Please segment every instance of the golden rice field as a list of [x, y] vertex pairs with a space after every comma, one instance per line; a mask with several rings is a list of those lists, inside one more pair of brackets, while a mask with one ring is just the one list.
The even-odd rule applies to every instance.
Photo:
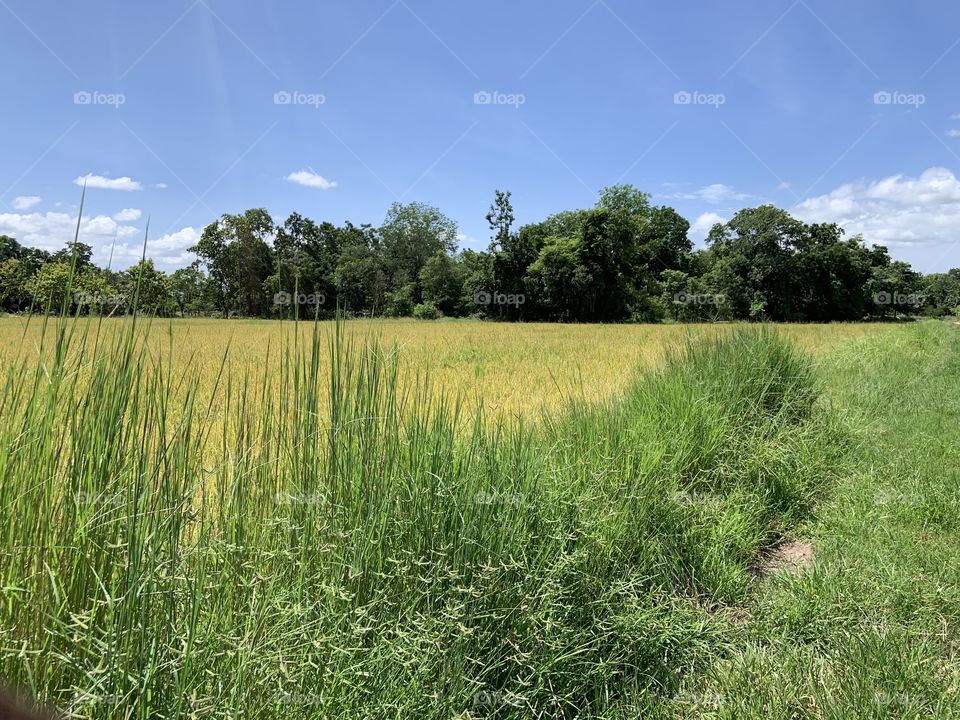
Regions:
[[[344, 334], [359, 341], [377, 338], [384, 347], [396, 349], [403, 381], [411, 384], [428, 376], [432, 391], [462, 398], [469, 409], [482, 403], [486, 417], [536, 416], [541, 410], [556, 410], [570, 397], [597, 403], [626, 389], [638, 370], [657, 365], [666, 349], [688, 339], [728, 332], [735, 325], [600, 325], [510, 324], [463, 320], [444, 321], [388, 320], [351, 320], [345, 323]], [[172, 377], [198, 379], [200, 388], [213, 389], [226, 354], [226, 372], [237, 380], [245, 374], [255, 382], [279, 372], [279, 359], [298, 333], [308, 340], [313, 324], [258, 320], [176, 319], [139, 321], [149, 343], [151, 357], [171, 370]], [[39, 353], [43, 331], [43, 319], [0, 318], [0, 362], [5, 369], [20, 358], [34, 363]], [[782, 325], [779, 330], [813, 356], [842, 342], [885, 329], [875, 324], [830, 324], [822, 325]], [[130, 320], [82, 320], [75, 330], [86, 333], [86, 343], [92, 343], [97, 331], [110, 333]], [[334, 332], [334, 322], [322, 322], [320, 332], [327, 337]], [[48, 321], [47, 337], [53, 337], [54, 319]]]

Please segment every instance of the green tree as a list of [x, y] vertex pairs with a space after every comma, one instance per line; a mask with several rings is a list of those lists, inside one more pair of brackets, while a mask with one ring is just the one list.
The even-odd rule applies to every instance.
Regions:
[[529, 298], [536, 302], [546, 318], [563, 321], [572, 321], [584, 319], [588, 315], [589, 309], [587, 296], [593, 284], [593, 279], [581, 261], [579, 255], [580, 243], [578, 238], [552, 236], [547, 238], [536, 260], [529, 268], [526, 282]]
[[670, 207], [662, 206], [649, 208], [647, 212], [647, 220], [640, 229], [640, 239], [641, 257], [655, 277], [659, 278], [665, 270], [691, 271], [690, 255], [693, 245], [688, 236], [689, 222]]
[[9, 312], [19, 311], [29, 306], [30, 295], [27, 289], [27, 285], [29, 278], [28, 268], [23, 261], [15, 257], [9, 257], [0, 263], [0, 309]]
[[11, 259], [22, 260], [23, 248], [14, 238], [6, 235], [0, 234], [0, 263], [4, 262]]
[[[514, 221], [514, 212], [510, 200], [511, 192], [496, 189], [494, 201], [485, 217], [492, 234], [487, 255], [490, 265], [488, 272], [490, 283], [487, 289], [490, 293], [504, 292], [521, 283], [525, 266], [518, 277], [513, 276], [509, 254], [512, 236], [512, 225]], [[508, 310], [507, 305], [498, 305], [490, 309], [501, 318]]]
[[274, 253], [269, 243], [275, 231], [273, 222], [266, 210], [258, 207], [237, 215], [226, 214], [205, 228], [198, 243], [190, 248], [205, 266], [215, 289], [217, 306], [225, 318], [234, 307], [247, 316], [265, 315], [272, 305], [266, 295], [265, 282], [274, 272]]
[[74, 280], [73, 289], [73, 300], [78, 306], [81, 313], [111, 316], [119, 312], [124, 313], [132, 310], [133, 296], [127, 286], [125, 273], [117, 273], [107, 270], [95, 268], [88, 270]]
[[738, 211], [728, 223], [714, 227], [708, 236], [708, 243], [715, 259], [725, 265], [724, 270], [716, 279], [736, 277], [740, 280], [724, 291], [739, 304], [746, 306], [746, 316], [751, 319], [780, 321], [801, 319], [795, 284], [796, 272], [794, 257], [797, 248], [804, 242], [805, 224], [770, 204]]
[[487, 315], [487, 306], [477, 302], [478, 298], [483, 297], [482, 293], [490, 293], [493, 286], [492, 273], [492, 258], [487, 252], [464, 249], [457, 255], [457, 262], [462, 279], [460, 294], [460, 305], [466, 315], [482, 317]]
[[332, 280], [336, 292], [337, 302], [342, 310], [350, 314], [374, 315], [384, 311], [389, 282], [379, 238], [375, 230], [367, 225], [357, 226], [347, 223], [340, 233], [341, 246]]
[[181, 268], [173, 272], [169, 278], [169, 284], [171, 295], [181, 316], [185, 316], [189, 313], [195, 313], [201, 310], [205, 286], [207, 279], [198, 266], [199, 262], [195, 262], [185, 268]]
[[[922, 290], [921, 275], [913, 270], [908, 263], [901, 261], [893, 261], [876, 265], [872, 268], [868, 288], [874, 307], [873, 314], [880, 317], [898, 316], [902, 314], [915, 314], [920, 311], [922, 304]], [[881, 249], [885, 252], [886, 248], [877, 247]]]
[[199, 257], [198, 262], [206, 267], [209, 283], [208, 289], [211, 295], [215, 308], [219, 310], [224, 318], [228, 316], [234, 293], [234, 274], [229, 264], [228, 246], [229, 240], [226, 225], [222, 219], [207, 226], [204, 230], [199, 241], [188, 249]]
[[[457, 241], [457, 224], [434, 207], [425, 204], [413, 202], [408, 204], [393, 203], [380, 230], [385, 266], [390, 276], [392, 288], [396, 291], [411, 285], [411, 299], [414, 305], [422, 301], [422, 289], [419, 278], [422, 270], [428, 260], [439, 252], [452, 253], [456, 251]], [[405, 288], [401, 293], [407, 293]]]
[[842, 240], [843, 230], [834, 224], [815, 224], [807, 226], [807, 232], [794, 263], [794, 283], [801, 319], [807, 321], [860, 320], [871, 311], [865, 287], [871, 276], [871, 253], [862, 245], [862, 239], [858, 236], [846, 241]]
[[26, 290], [33, 297], [35, 307], [41, 311], [58, 313], [65, 309], [69, 310], [72, 303], [70, 296], [72, 272], [70, 265], [62, 262], [49, 262], [41, 267], [26, 283]]
[[464, 268], [455, 259], [441, 251], [428, 260], [420, 274], [420, 282], [423, 289], [424, 302], [429, 303], [435, 307], [445, 316], [463, 315], [462, 291], [465, 280]]
[[275, 274], [268, 283], [272, 292], [301, 293], [324, 299], [324, 304], [328, 309], [336, 307], [336, 289], [333, 278], [342, 247], [344, 230], [326, 222], [318, 225], [313, 221], [293, 212], [277, 230], [274, 246], [276, 257]]
[[75, 263], [74, 270], [76, 274], [80, 274], [95, 268], [92, 262], [92, 249], [90, 245], [77, 241], [71, 241], [67, 243], [65, 248], [54, 253], [50, 258], [50, 262], [59, 263], [70, 265]]
[[510, 199], [511, 195], [510, 191], [502, 191], [498, 189], [495, 193], [494, 201], [485, 217], [488, 224], [493, 233], [489, 249], [490, 255], [495, 255], [503, 250], [509, 243], [511, 235], [511, 229], [515, 218], [513, 208]]
[[955, 314], [960, 308], [960, 268], [954, 268], [945, 273], [935, 273], [924, 277], [922, 291], [926, 298], [926, 303], [934, 315], [940, 315]]
[[166, 316], [172, 314], [176, 306], [175, 300], [172, 294], [169, 280], [163, 272], [156, 269], [152, 259], [145, 259], [130, 267], [123, 275], [122, 285], [125, 295], [133, 299], [137, 312], [141, 314]]

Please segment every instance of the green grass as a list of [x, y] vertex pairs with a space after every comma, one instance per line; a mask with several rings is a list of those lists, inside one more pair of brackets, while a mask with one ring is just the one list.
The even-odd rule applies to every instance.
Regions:
[[811, 521], [799, 531], [817, 546], [815, 570], [797, 577], [784, 577], [762, 588], [754, 605], [755, 617], [740, 647], [705, 676], [692, 680], [687, 693], [703, 702], [691, 706], [689, 717], [743, 718], [960, 718], [960, 336], [954, 328], [933, 322], [904, 328], [853, 344], [827, 361], [822, 368], [828, 399], [857, 439], [846, 458], [848, 468]]
[[[173, 339], [166, 355], [148, 354], [130, 331], [81, 342], [65, 320], [50, 364], [13, 364], [0, 391], [0, 629], [0, 675], [79, 717], [343, 718], [726, 717], [883, 717], [875, 692], [932, 697], [957, 685], [944, 668], [957, 613], [956, 496], [956, 429], [943, 413], [957, 408], [957, 334], [942, 326], [899, 327], [829, 358], [820, 369], [769, 330], [749, 329], [679, 348], [661, 370], [648, 373], [621, 398], [602, 407], [575, 404], [534, 424], [490, 424], [477, 417], [465, 432], [459, 404], [428, 387], [400, 384], [394, 354], [377, 344], [315, 334], [254, 373], [221, 375], [215, 393], [228, 422], [210, 423], [209, 390], [172, 371]], [[761, 550], [798, 531], [815, 539], [819, 555], [815, 571], [761, 583], [747, 569]], [[907, 487], [918, 496], [917, 508], [874, 508], [865, 496]], [[891, 414], [909, 412], [913, 425], [889, 427]], [[933, 533], [926, 550], [912, 541], [918, 531]], [[910, 380], [917, 394], [896, 394]], [[951, 472], [953, 486], [933, 482]]]

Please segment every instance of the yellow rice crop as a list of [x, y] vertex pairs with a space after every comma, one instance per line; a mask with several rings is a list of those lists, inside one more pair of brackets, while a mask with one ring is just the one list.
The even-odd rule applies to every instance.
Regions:
[[[435, 392], [462, 396], [470, 408], [482, 402], [485, 414], [491, 417], [535, 416], [541, 410], [557, 410], [569, 396], [597, 402], [615, 395], [631, 383], [637, 369], [656, 365], [667, 347], [687, 338], [728, 332], [732, 325], [585, 325], [488, 323], [478, 321], [354, 320], [345, 324], [345, 334], [361, 340], [377, 336], [386, 347], [395, 346], [406, 383], [427, 375]], [[308, 338], [312, 324], [259, 320], [179, 319], [140, 321], [154, 357], [170, 370], [175, 381], [184, 376], [198, 376], [201, 388], [213, 389], [225, 352], [229, 348], [228, 374], [238, 379], [245, 374], [254, 382], [279, 371], [279, 361], [285, 344], [292, 342], [296, 331]], [[19, 356], [35, 362], [40, 344], [42, 320], [4, 317], [0, 322], [0, 366], [5, 368]], [[782, 325], [779, 329], [806, 351], [815, 354], [840, 342], [882, 329], [871, 324], [837, 324], [829, 325]], [[81, 321], [91, 331], [86, 342], [90, 343], [100, 320]], [[129, 320], [103, 320], [108, 331]], [[333, 322], [323, 322], [321, 333], [333, 333]]]

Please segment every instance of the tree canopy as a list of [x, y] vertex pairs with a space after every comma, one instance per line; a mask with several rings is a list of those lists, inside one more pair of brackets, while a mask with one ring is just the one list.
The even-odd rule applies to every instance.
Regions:
[[470, 316], [506, 320], [585, 322], [631, 322], [744, 320], [826, 322], [960, 313], [960, 269], [924, 276], [902, 261], [893, 260], [884, 246], [868, 247], [859, 236], [847, 238], [836, 224], [808, 224], [769, 204], [745, 209], [709, 230], [705, 247], [696, 250], [688, 236], [689, 222], [671, 207], [653, 205], [649, 195], [628, 184], [602, 189], [595, 207], [562, 211], [538, 222], [516, 227], [511, 192], [496, 190], [486, 219], [491, 233], [487, 250], [457, 249], [458, 224], [431, 205], [416, 202], [392, 204], [379, 227], [316, 221], [295, 212], [278, 224], [263, 207], [222, 216], [208, 225], [192, 248], [197, 261], [167, 275], [148, 259], [121, 273], [96, 267], [90, 246], [71, 241], [54, 254], [22, 246], [13, 238], [0, 235], [0, 309], [6, 312], [68, 312], [122, 314], [134, 311], [164, 315], [217, 314], [223, 317], [330, 317], [339, 310], [350, 315], [412, 316], [422, 318]]

